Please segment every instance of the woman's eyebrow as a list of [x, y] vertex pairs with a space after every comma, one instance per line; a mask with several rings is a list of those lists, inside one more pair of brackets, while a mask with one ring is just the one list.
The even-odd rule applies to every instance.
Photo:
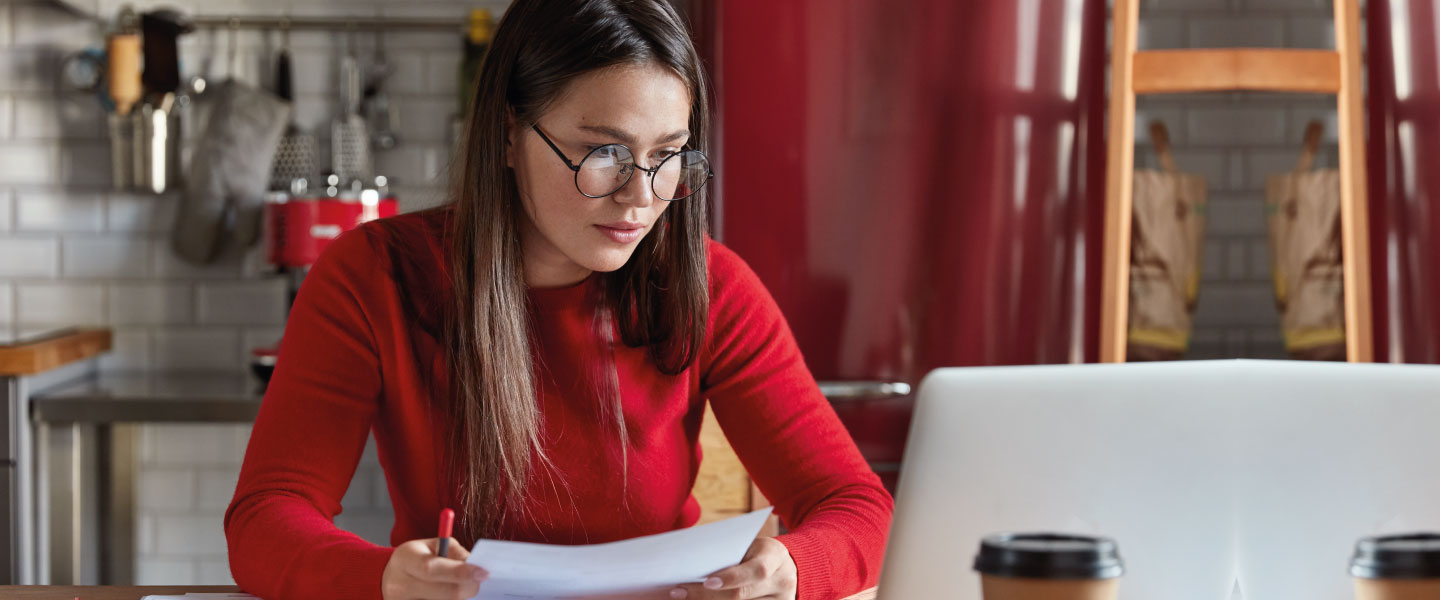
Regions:
[[[638, 143], [634, 136], [624, 131], [612, 127], [600, 125], [583, 125], [579, 129], [590, 132], [602, 134], [618, 140], [629, 145], [634, 145]], [[660, 144], [668, 143], [689, 137], [690, 133], [688, 130], [678, 130], [663, 137], [656, 142]]]

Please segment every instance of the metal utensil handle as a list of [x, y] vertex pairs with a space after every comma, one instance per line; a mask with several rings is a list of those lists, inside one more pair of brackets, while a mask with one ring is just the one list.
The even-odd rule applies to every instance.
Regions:
[[865, 381], [824, 381], [818, 383], [823, 396], [833, 401], [847, 401], [863, 399], [891, 398], [909, 395], [912, 388], [910, 384], [903, 382]]
[[229, 22], [228, 28], [227, 49], [227, 77], [231, 79], [237, 79], [239, 67], [237, 46], [238, 28], [238, 19], [232, 17]]
[[359, 114], [359, 107], [361, 95], [361, 83], [358, 62], [353, 55], [346, 55], [341, 62], [341, 84], [342, 104], [345, 115], [354, 115]]

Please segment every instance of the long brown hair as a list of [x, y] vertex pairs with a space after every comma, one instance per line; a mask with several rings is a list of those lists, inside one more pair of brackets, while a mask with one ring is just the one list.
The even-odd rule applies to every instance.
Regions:
[[[445, 327], [451, 366], [452, 415], [449, 473], [459, 486], [461, 535], [470, 540], [496, 533], [509, 514], [521, 507], [532, 469], [549, 464], [541, 443], [541, 418], [537, 404], [520, 235], [523, 214], [514, 174], [506, 165], [505, 144], [512, 121], [520, 128], [536, 121], [578, 75], [624, 64], [656, 64], [670, 69], [688, 85], [692, 100], [689, 127], [692, 147], [704, 150], [709, 131], [708, 92], [698, 57], [683, 21], [667, 0], [516, 0], [502, 19], [473, 90], [464, 135], [453, 164], [449, 259], [454, 305]], [[663, 373], [678, 374], [695, 361], [704, 336], [708, 311], [705, 238], [708, 229], [705, 191], [668, 207], [624, 267], [601, 275], [598, 333], [608, 339], [613, 322], [619, 326], [622, 341], [630, 347], [645, 347], [652, 362]], [[622, 448], [627, 438], [619, 407], [618, 388], [610, 391]]]

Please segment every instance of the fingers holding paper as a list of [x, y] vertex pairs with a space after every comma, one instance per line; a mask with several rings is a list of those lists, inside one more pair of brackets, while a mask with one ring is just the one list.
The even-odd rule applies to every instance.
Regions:
[[[488, 598], [532, 598], [669, 600], [671, 592], [684, 593], [693, 598], [793, 598], [794, 565], [782, 543], [774, 540], [756, 541], [756, 536], [772, 509], [766, 508], [732, 518], [637, 538], [589, 545], [555, 545], [484, 539], [477, 541], [467, 560], [470, 564], [482, 567], [493, 576], [484, 583], [482, 595]], [[706, 590], [696, 579], [697, 573], [717, 576], [721, 590]], [[742, 569], [726, 568], [743, 555]], [[696, 582], [686, 588], [676, 582]], [[791, 583], [785, 586], [787, 567]]]
[[796, 565], [784, 545], [774, 538], [758, 538], [752, 543], [740, 564], [714, 573], [704, 583], [684, 584], [669, 591], [669, 598], [676, 600], [792, 600], [796, 597], [798, 580]]

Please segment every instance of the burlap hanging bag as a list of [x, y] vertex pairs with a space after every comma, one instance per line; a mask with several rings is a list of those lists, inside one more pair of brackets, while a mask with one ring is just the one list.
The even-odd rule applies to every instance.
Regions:
[[1346, 360], [1344, 323], [1343, 264], [1341, 247], [1340, 178], [1338, 169], [1311, 169], [1324, 131], [1323, 123], [1312, 121], [1307, 128], [1302, 154], [1293, 172], [1270, 175], [1267, 182], [1267, 209], [1275, 295], [1287, 351], [1293, 358], [1311, 360]]
[[1192, 328], [1192, 317], [1198, 295], [1205, 220], [1207, 188], [1205, 179], [1199, 175], [1181, 172], [1174, 161], [1165, 127], [1158, 121], [1150, 124], [1151, 139], [1163, 170], [1137, 170], [1134, 174], [1127, 355], [1133, 361], [1180, 359], [1188, 349]]

